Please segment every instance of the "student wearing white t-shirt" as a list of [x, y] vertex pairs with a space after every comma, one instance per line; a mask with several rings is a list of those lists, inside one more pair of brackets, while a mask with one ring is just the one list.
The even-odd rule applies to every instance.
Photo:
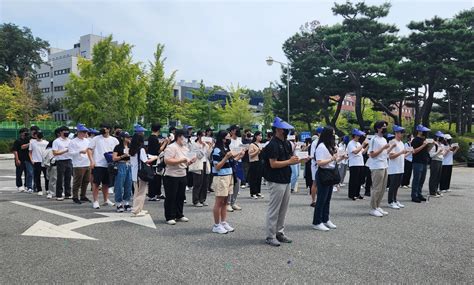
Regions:
[[407, 139], [406, 143], [404, 145], [406, 150], [408, 150], [407, 154], [405, 155], [404, 168], [404, 172], [402, 180], [401, 187], [405, 188], [409, 188], [412, 172], [412, 168], [413, 152], [411, 144], [414, 135], [410, 134]]
[[315, 137], [312, 142], [310, 147], [311, 167], [311, 173], [313, 182], [310, 193], [311, 193], [311, 197], [312, 201], [310, 205], [311, 207], [315, 207], [316, 205], [317, 186], [316, 179], [316, 174], [318, 165], [317, 164], [315, 156], [316, 149], [319, 139], [319, 137], [323, 129], [323, 127], [319, 126], [321, 127], [316, 128], [316, 133]]
[[405, 132], [405, 128], [395, 125], [394, 124], [393, 129], [395, 134], [395, 138], [389, 143], [395, 145], [392, 150], [389, 154], [389, 163], [388, 167], [389, 185], [388, 202], [388, 206], [393, 209], [397, 209], [404, 208], [404, 205], [399, 202], [397, 198], [397, 193], [402, 181], [404, 170], [404, 164], [405, 156], [409, 151], [405, 147], [402, 141]]
[[348, 195], [349, 199], [355, 200], [364, 198], [360, 194], [361, 187], [363, 179], [365, 173], [365, 169], [363, 155], [366, 146], [369, 141], [365, 140], [362, 145], [359, 141], [361, 136], [365, 136], [365, 133], [357, 129], [352, 129], [352, 140], [348, 143], [347, 148], [348, 158], [349, 174], [350, 172], [349, 180]]
[[36, 138], [31, 140], [29, 144], [29, 153], [31, 162], [33, 165], [33, 190], [38, 193], [39, 196], [43, 195], [43, 192], [41, 184], [41, 173], [43, 173], [45, 181], [45, 189], [48, 193], [48, 186], [49, 182], [47, 178], [46, 169], [42, 164], [45, 151], [48, 144], [48, 140], [43, 140], [44, 134], [40, 131], [36, 131]]
[[59, 127], [60, 136], [53, 141], [52, 150], [55, 157], [57, 170], [56, 195], [56, 201], [63, 201], [63, 188], [64, 190], [64, 195], [66, 199], [71, 199], [71, 189], [72, 167], [72, 163], [71, 158], [69, 154], [69, 147], [70, 139], [68, 138], [69, 134], [69, 128], [65, 126]]
[[115, 204], [109, 200], [108, 195], [109, 197], [108, 189], [109, 191], [110, 176], [108, 170], [108, 163], [104, 155], [106, 153], [113, 153], [115, 146], [119, 144], [118, 140], [110, 134], [111, 127], [107, 124], [101, 124], [100, 129], [100, 135], [95, 136], [91, 141], [88, 150], [88, 155], [90, 162], [90, 166], [93, 176], [93, 209], [100, 209], [98, 198], [99, 187], [102, 183], [102, 189], [104, 200], [104, 206], [114, 206]]
[[[77, 134], [76, 138], [72, 139], [72, 140], [69, 146], [69, 154], [71, 155], [73, 167], [73, 185], [72, 189], [73, 195], [73, 202], [77, 204], [82, 204], [82, 202], [91, 202], [86, 196], [87, 187], [90, 181], [90, 163], [89, 159], [87, 155], [87, 150], [89, 146], [90, 142], [87, 137], [88, 129], [82, 124], [78, 124], [76, 128]], [[81, 189], [79, 197], [79, 188]]]
[[453, 160], [454, 154], [456, 154], [459, 149], [459, 146], [455, 145], [456, 146], [452, 146], [452, 139], [451, 135], [447, 134], [445, 134], [444, 139], [445, 137], [444, 146], [446, 149], [446, 154], [443, 159], [442, 166], [440, 186], [440, 189], [442, 193], [450, 192], [450, 185], [452, 173], [453, 164]]
[[371, 169], [372, 187], [371, 200], [370, 204], [371, 208], [369, 214], [376, 217], [382, 217], [389, 214], [385, 211], [380, 207], [380, 205], [385, 192], [388, 178], [387, 170], [388, 166], [388, 153], [390, 153], [395, 146], [395, 144], [388, 144], [386, 139], [383, 135], [387, 133], [387, 122], [383, 121], [377, 121], [374, 125], [374, 130], [376, 134], [369, 143], [369, 150], [368, 148], [369, 158], [367, 161], [367, 166]]

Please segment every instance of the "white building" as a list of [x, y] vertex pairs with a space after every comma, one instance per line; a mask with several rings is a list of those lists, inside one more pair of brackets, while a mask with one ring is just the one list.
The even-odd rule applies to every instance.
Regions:
[[[40, 65], [36, 70], [36, 75], [35, 75], [39, 82], [39, 87], [43, 94], [43, 98], [47, 99], [58, 100], [62, 99], [65, 95], [65, 85], [69, 80], [69, 73], [79, 74], [77, 65], [79, 57], [91, 59], [93, 47], [105, 37], [89, 34], [80, 37], [79, 43], [74, 44], [73, 48], [66, 50], [55, 48], [50, 48], [48, 52], [48, 58], [46, 63]], [[53, 115], [55, 120], [61, 120], [59, 121], [70, 120], [65, 111], [61, 112], [55, 112]]]

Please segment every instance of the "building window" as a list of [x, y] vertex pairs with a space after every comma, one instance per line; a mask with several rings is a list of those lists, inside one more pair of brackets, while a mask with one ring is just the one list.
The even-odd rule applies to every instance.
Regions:
[[66, 74], [70, 73], [70, 68], [65, 68], [67, 69], [63, 69], [54, 71], [54, 75], [59, 75]]
[[45, 72], [45, 73], [36, 74], [35, 77], [38, 78], [44, 78], [49, 77], [49, 72]]
[[63, 87], [65, 86], [55, 86], [54, 89], [54, 91], [62, 91], [67, 90]]
[[50, 92], [50, 88], [42, 88], [41, 91], [43, 93], [49, 93]]

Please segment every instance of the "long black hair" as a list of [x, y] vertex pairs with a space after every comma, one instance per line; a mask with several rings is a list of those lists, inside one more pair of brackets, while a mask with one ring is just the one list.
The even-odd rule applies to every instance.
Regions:
[[321, 133], [320, 137], [319, 138], [317, 146], [322, 143], [324, 144], [332, 156], [333, 155], [336, 153], [335, 144], [335, 139], [334, 130], [332, 127], [328, 126], [326, 126]]
[[226, 137], [229, 133], [229, 132], [225, 130], [222, 130], [218, 132], [216, 136], [216, 140], [215, 147], [218, 148], [224, 153], [228, 150], [224, 141]]
[[132, 137], [131, 143], [129, 147], [129, 155], [132, 156], [136, 155], [144, 145], [144, 140], [143, 136], [137, 133], [135, 133]]
[[255, 143], [257, 139], [257, 135], [258, 136], [262, 134], [260, 131], [256, 131], [253, 136], [252, 141], [252, 143]]
[[174, 143], [176, 142], [178, 137], [183, 137], [181, 136], [185, 137], [186, 136], [186, 132], [184, 130], [180, 129], [176, 129], [174, 135], [174, 140], [170, 143]]
[[204, 132], [201, 130], [200, 130], [196, 133], [197, 139], [196, 137], [195, 142], [196, 142], [200, 139], [198, 138], [204, 136]]

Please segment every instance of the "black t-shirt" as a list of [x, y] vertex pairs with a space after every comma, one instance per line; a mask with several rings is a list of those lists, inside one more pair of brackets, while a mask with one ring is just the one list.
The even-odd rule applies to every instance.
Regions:
[[291, 170], [290, 165], [282, 168], [271, 168], [270, 166], [269, 159], [275, 159], [278, 161], [283, 161], [287, 160], [291, 158], [292, 152], [291, 144], [287, 141], [283, 141], [275, 137], [268, 143], [268, 145], [264, 148], [263, 155], [265, 162], [264, 176], [266, 180], [272, 182], [276, 183], [285, 184], [290, 183], [291, 177]]
[[[430, 158], [428, 150], [428, 147], [425, 146], [424, 148], [417, 153], [415, 154], [414, 152], [412, 162], [415, 163], [429, 164]], [[425, 139], [419, 137], [415, 137], [412, 142], [411, 145], [413, 148], [414, 149], [415, 149], [421, 146], [423, 143]]]
[[29, 153], [29, 149], [28, 148], [22, 149], [21, 146], [29, 143], [29, 139], [22, 139], [20, 138], [16, 140], [13, 145], [13, 151], [17, 151], [18, 153], [18, 157], [21, 162], [28, 161], [30, 161]]
[[[121, 144], [115, 146], [113, 152], [117, 152], [118, 156], [124, 155], [124, 146]], [[130, 159], [130, 157], [126, 157], [124, 158], [123, 158], [119, 161], [129, 161]]]
[[153, 155], [159, 155], [161, 145], [160, 144], [157, 136], [155, 135], [150, 135], [148, 138], [148, 154]]

